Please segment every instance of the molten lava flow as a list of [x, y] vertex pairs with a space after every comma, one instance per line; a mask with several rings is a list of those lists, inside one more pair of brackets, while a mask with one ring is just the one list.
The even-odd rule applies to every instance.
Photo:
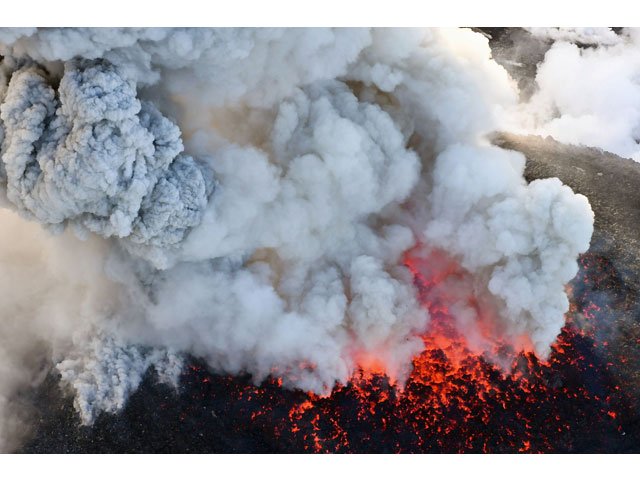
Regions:
[[[397, 388], [380, 370], [361, 369], [348, 385], [338, 386], [328, 398], [283, 390], [279, 379], [273, 378], [258, 386], [252, 386], [247, 379], [219, 377], [215, 391], [212, 383], [202, 383], [210, 375], [193, 367], [208, 395], [232, 397], [222, 407], [225, 418], [240, 418], [234, 428], [260, 434], [283, 451], [341, 452], [492, 452], [609, 451], [628, 448], [625, 426], [638, 421], [637, 407], [627, 393], [617, 369], [623, 362], [603, 353], [607, 348], [605, 320], [610, 318], [618, 300], [593, 293], [604, 291], [620, 291], [620, 286], [606, 283], [615, 275], [604, 258], [589, 253], [581, 258], [581, 269], [569, 292], [572, 300], [566, 323], [546, 361], [539, 360], [526, 345], [526, 339], [516, 339], [516, 344], [500, 340], [492, 324], [482, 319], [493, 312], [490, 302], [474, 300], [478, 323], [477, 337], [471, 341], [460, 333], [460, 321], [450, 311], [451, 291], [440, 287], [465, 281], [459, 267], [445, 256], [430, 257], [429, 262], [407, 256], [406, 263], [414, 274], [422, 302], [431, 314], [430, 329], [423, 337], [425, 349], [413, 362], [414, 369], [403, 388]], [[510, 360], [506, 368], [497, 366], [496, 361]]]

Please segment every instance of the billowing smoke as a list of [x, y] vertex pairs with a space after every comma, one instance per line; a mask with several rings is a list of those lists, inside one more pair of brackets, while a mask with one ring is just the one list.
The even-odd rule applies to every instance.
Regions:
[[[518, 105], [516, 84], [492, 58], [486, 38], [469, 30], [261, 29], [11, 29], [0, 32], [3, 83], [0, 87], [1, 185], [7, 211], [3, 211], [0, 256], [3, 287], [0, 396], [2, 448], [11, 449], [16, 427], [10, 419], [21, 390], [54, 364], [64, 386], [73, 392], [80, 419], [89, 425], [101, 411], [117, 412], [151, 366], [162, 380], [176, 385], [184, 353], [204, 358], [214, 370], [233, 374], [247, 372], [258, 382], [270, 375], [281, 377], [284, 386], [328, 395], [337, 383], [347, 383], [359, 367], [380, 366], [398, 386], [407, 378], [430, 319], [418, 301], [411, 271], [402, 263], [407, 251], [445, 250], [467, 273], [464, 290], [472, 296], [481, 293], [495, 311], [496, 340], [518, 343], [524, 337], [543, 358], [561, 329], [568, 304], [563, 286], [577, 273], [576, 256], [588, 248], [594, 219], [587, 200], [554, 179], [525, 183], [523, 155], [491, 146], [486, 138], [494, 129], [505, 128]], [[471, 339], [480, 332], [475, 304], [467, 298], [455, 306]]]
[[520, 121], [526, 131], [544, 136], [549, 135], [562, 142], [597, 147], [640, 162], [640, 31], [636, 29], [624, 29], [618, 34], [607, 28], [595, 29], [531, 29], [533, 35], [555, 40], [538, 68], [536, 77], [537, 91], [522, 109]]
[[2, 178], [6, 183], [6, 198], [26, 217], [58, 229], [70, 224], [80, 232], [88, 230], [107, 238], [113, 236], [127, 240], [124, 244], [139, 250], [144, 247], [168, 247], [182, 241], [187, 230], [199, 224], [207, 198], [208, 182], [202, 169], [191, 157], [180, 155], [183, 148], [178, 127], [161, 115], [151, 103], [138, 101], [134, 84], [124, 79], [113, 66], [93, 61], [67, 62], [57, 92], [48, 84], [45, 73], [34, 66], [25, 66], [14, 72], [7, 87], [0, 117], [4, 128]]
[[474, 147], [455, 145], [442, 153], [433, 173], [435, 183], [431, 197], [433, 219], [428, 223], [425, 235], [429, 242], [446, 250], [459, 258], [464, 268], [481, 276], [494, 296], [501, 300], [502, 318], [508, 320], [503, 327], [513, 339], [526, 333], [539, 355], [546, 355], [562, 324], [559, 320], [568, 309], [568, 301], [562, 287], [578, 273], [574, 254], [588, 249], [593, 225], [587, 221], [589, 209], [584, 197], [578, 196], [556, 179], [537, 180], [528, 185], [523, 181], [524, 159], [521, 155], [493, 147]]

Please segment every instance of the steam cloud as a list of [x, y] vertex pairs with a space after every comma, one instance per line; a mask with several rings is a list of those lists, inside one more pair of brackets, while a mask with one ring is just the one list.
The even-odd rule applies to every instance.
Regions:
[[[532, 29], [532, 35], [555, 40], [538, 69], [536, 79], [538, 90], [527, 104], [522, 107], [521, 124], [525, 130], [541, 135], [550, 135], [562, 142], [597, 147], [640, 162], [640, 31], [636, 29], [625, 29], [618, 35], [608, 28], [595, 29]], [[586, 44], [591, 48], [580, 48], [580, 44]]]
[[[83, 422], [90, 424], [101, 411], [118, 411], [152, 365], [164, 382], [177, 383], [183, 353], [202, 357], [216, 370], [231, 373], [250, 372], [257, 382], [270, 375], [281, 376], [284, 386], [328, 394], [338, 382], [347, 383], [357, 368], [375, 361], [400, 385], [407, 378], [429, 322], [427, 311], [419, 305], [411, 273], [403, 264], [403, 255], [413, 247], [443, 249], [468, 272], [467, 290], [486, 293], [503, 341], [528, 337], [537, 353], [544, 357], [563, 324], [568, 304], [563, 286], [577, 273], [576, 256], [588, 248], [594, 219], [587, 200], [554, 179], [525, 183], [523, 155], [488, 145], [487, 134], [507, 125], [518, 109], [516, 84], [492, 58], [486, 38], [469, 30], [260, 29], [8, 29], [0, 32], [1, 75], [0, 96], [1, 181], [4, 206], [0, 236], [0, 281], [4, 291], [0, 335], [0, 448], [11, 449], [17, 440], [11, 412], [19, 392], [55, 364], [63, 385], [75, 393], [75, 405]], [[477, 313], [463, 294], [455, 306], [471, 339], [479, 334]]]

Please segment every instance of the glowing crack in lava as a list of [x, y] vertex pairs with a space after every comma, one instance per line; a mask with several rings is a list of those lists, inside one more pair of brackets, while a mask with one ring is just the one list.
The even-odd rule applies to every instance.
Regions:
[[[553, 452], [626, 450], [635, 445], [633, 424], [637, 423], [637, 409], [628, 385], [623, 384], [614, 359], [605, 355], [607, 341], [596, 340], [603, 335], [604, 321], [620, 303], [621, 299], [593, 295], [597, 291], [622, 292], [606, 258], [590, 253], [581, 257], [581, 268], [569, 291], [572, 302], [566, 323], [545, 362], [526, 349], [518, 352], [505, 344], [495, 343], [493, 352], [479, 354], [459, 332], [454, 318], [443, 303], [433, 300], [432, 291], [443, 278], [422, 276], [417, 260], [407, 257], [406, 263], [413, 271], [422, 302], [432, 315], [430, 330], [423, 336], [425, 350], [413, 360], [414, 369], [404, 388], [399, 390], [382, 372], [373, 369], [361, 370], [349, 384], [337, 387], [329, 397], [283, 390], [279, 378], [271, 378], [258, 387], [236, 377], [213, 376], [195, 363], [184, 376], [185, 387], [199, 406], [213, 405], [212, 416], [225, 419], [227, 425], [241, 434], [266, 439], [282, 451], [341, 452]], [[450, 275], [456, 271], [456, 264], [441, 257], [440, 274]], [[194, 407], [186, 407], [180, 414], [181, 421], [194, 421]], [[498, 366], [486, 357], [492, 353], [501, 359], [512, 358], [509, 365]], [[624, 426], [631, 427], [629, 436]]]

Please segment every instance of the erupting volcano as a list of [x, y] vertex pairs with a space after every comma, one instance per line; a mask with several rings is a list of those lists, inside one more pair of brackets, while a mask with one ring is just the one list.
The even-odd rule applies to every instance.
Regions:
[[[328, 396], [282, 390], [282, 380], [272, 377], [259, 386], [253, 386], [250, 379], [211, 374], [199, 363], [191, 363], [183, 373], [180, 395], [162, 388], [151, 373], [115, 422], [109, 417], [100, 418], [92, 430], [77, 426], [70, 406], [57, 410], [55, 406], [45, 415], [39, 438], [27, 446], [26, 451], [43, 451], [51, 441], [62, 442], [61, 451], [119, 452], [133, 448], [140, 451], [269, 452], [448, 452], [504, 453], [525, 452], [636, 452], [639, 438], [637, 384], [633, 380], [634, 360], [609, 349], [610, 328], [611, 312], [628, 308], [630, 296], [610, 262], [599, 254], [589, 253], [581, 257], [579, 274], [570, 286], [571, 307], [567, 320], [546, 361], [541, 361], [534, 353], [495, 342], [489, 352], [477, 352], [457, 330], [456, 322], [443, 302], [433, 296], [433, 289], [443, 277], [423, 277], [411, 256], [405, 260], [413, 272], [423, 305], [432, 314], [432, 324], [423, 337], [424, 350], [414, 358], [412, 372], [402, 389], [374, 367], [359, 370], [346, 385], [340, 385]], [[439, 258], [440, 274], [452, 275], [460, 268], [449, 260]], [[502, 367], [485, 357], [502, 358]], [[76, 432], [69, 437], [60, 437], [63, 431]], [[203, 432], [194, 440], [193, 431]]]
[[640, 35], [636, 29], [22, 29], [0, 29], [0, 288], [0, 450], [28, 452], [456, 452], [636, 452], [640, 443], [640, 325], [635, 317], [640, 274], [639, 212], [626, 200], [637, 197]]

